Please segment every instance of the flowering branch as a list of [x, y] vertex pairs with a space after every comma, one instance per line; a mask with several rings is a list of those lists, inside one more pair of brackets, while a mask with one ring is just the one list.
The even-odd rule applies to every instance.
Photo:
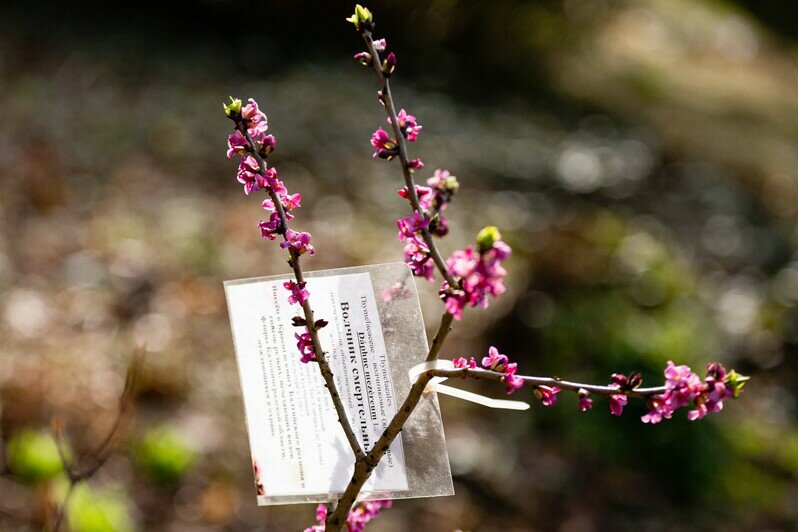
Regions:
[[[242, 155], [238, 177], [247, 192], [264, 189], [270, 197], [262, 205], [271, 214], [269, 220], [260, 222], [262, 236], [273, 240], [280, 234], [284, 241], [280, 247], [288, 249], [295, 279], [283, 284], [290, 292], [288, 302], [302, 306], [305, 318], [294, 317], [294, 326], [306, 327], [306, 333], [296, 335], [303, 362], [318, 362], [341, 423], [356, 457], [351, 481], [335, 505], [329, 508], [321, 504], [317, 509], [317, 524], [307, 530], [314, 532], [347, 530], [358, 532], [383, 508], [390, 506], [390, 501], [369, 501], [354, 507], [361, 490], [419, 403], [430, 381], [436, 377], [453, 377], [489, 380], [504, 384], [509, 394], [527, 385], [544, 406], [556, 405], [557, 394], [564, 390], [576, 393], [580, 411], [592, 409], [591, 394], [608, 398], [611, 414], [620, 416], [630, 397], [644, 399], [650, 410], [641, 420], [652, 424], [670, 418], [677, 409], [690, 406], [687, 418], [695, 420], [722, 409], [725, 399], [737, 397], [748, 378], [715, 363], [709, 365], [703, 379], [683, 365], [677, 366], [669, 362], [664, 372], [665, 386], [642, 388], [641, 374], [613, 374], [609, 385], [582, 384], [553, 377], [526, 376], [517, 374], [517, 366], [492, 346], [478, 368], [476, 360], [459, 357], [452, 361], [454, 369], [431, 369], [421, 373], [392, 419], [372, 448], [364, 452], [353, 433], [316, 332], [328, 323], [314, 319], [298, 258], [306, 252], [315, 253], [308, 233], [298, 233], [289, 229], [290, 211], [300, 206], [300, 194], [289, 195], [274, 168], [266, 168], [265, 157], [274, 149], [274, 137], [265, 135], [266, 119], [252, 99], [247, 106], [232, 98], [224, 113], [235, 122], [236, 132], [228, 138], [228, 156]], [[496, 298], [505, 291], [503, 280], [507, 273], [502, 264], [512, 252], [494, 226], [485, 227], [477, 236], [476, 244], [454, 252], [444, 261], [433, 239], [448, 234], [448, 223], [443, 213], [459, 186], [455, 177], [445, 170], [436, 170], [423, 186], [416, 185], [412, 174], [425, 166], [420, 159], [410, 159], [406, 142], [415, 142], [423, 128], [405, 109], [396, 110], [389, 81], [396, 69], [396, 56], [392, 51], [381, 57], [387, 46], [385, 39], [373, 40], [374, 21], [368, 9], [358, 5], [350, 19], [364, 40], [367, 50], [354, 56], [364, 66], [373, 66], [379, 85], [378, 98], [385, 110], [394, 137], [380, 127], [371, 137], [375, 158], [400, 160], [405, 186], [396, 192], [410, 203], [412, 214], [397, 221], [399, 239], [405, 243], [405, 260], [414, 275], [433, 281], [436, 268], [443, 278], [439, 293], [446, 307], [426, 358], [428, 363], [437, 360], [454, 320], [459, 320], [466, 306], [487, 308], [491, 297]]]
[[[369, 29], [363, 29], [362, 36], [368, 49], [369, 54], [380, 85], [379, 98], [385, 109], [390, 124], [393, 130], [397, 153], [401, 164], [408, 198], [415, 213], [422, 217], [426, 215], [420, 204], [413, 176], [413, 171], [423, 167], [423, 163], [418, 159], [409, 159], [405, 133], [401, 129], [401, 123], [396, 111], [390, 87], [389, 76], [385, 76], [389, 68], [391, 73], [395, 67], [395, 56], [391, 53], [386, 61], [390, 66], [384, 72], [378, 51]], [[456, 282], [435, 244], [430, 231], [426, 226], [420, 230], [424, 241], [429, 250], [429, 254], [438, 270], [450, 286], [457, 286]], [[392, 56], [394, 60], [389, 60]]]
[[[300, 255], [306, 252], [315, 253], [309, 242], [311, 236], [307, 233], [297, 233], [289, 228], [288, 221], [292, 216], [286, 212], [286, 206], [292, 209], [299, 206], [301, 198], [298, 194], [288, 196], [284, 186], [278, 179], [274, 168], [267, 168], [264, 157], [274, 149], [274, 136], [265, 136], [266, 118], [258, 109], [254, 100], [242, 108], [242, 102], [231, 98], [231, 104], [224, 106], [227, 116], [234, 121], [239, 138], [234, 134], [227, 140], [231, 151], [244, 155], [239, 172], [239, 181], [243, 181], [247, 195], [251, 190], [266, 189], [270, 200], [264, 201], [263, 208], [273, 210], [270, 222], [261, 222], [260, 226], [263, 236], [273, 240], [275, 234], [282, 234], [284, 241], [280, 247], [288, 249], [290, 257], [288, 263], [294, 272], [295, 282], [289, 281], [284, 286], [292, 293], [288, 302], [301, 304], [305, 320], [295, 320], [294, 325], [306, 327], [307, 333], [296, 334], [303, 362], [316, 361], [335, 408], [341, 426], [357, 461], [363, 460], [364, 453], [350, 424], [334, 380], [334, 375], [330, 367], [318, 336], [318, 331], [328, 323], [323, 320], [314, 320], [314, 314], [309, 301], [309, 293], [304, 288], [306, 284], [300, 262]], [[258, 137], [258, 141], [253, 139], [253, 133]]]
[[[524, 384], [534, 388], [544, 386], [577, 392], [585, 392], [608, 397], [619, 393], [619, 387], [611, 385], [597, 385], [580, 383], [568, 381], [555, 377], [544, 377], [520, 375], [516, 377]], [[432, 378], [436, 377], [451, 378], [464, 378], [487, 380], [498, 382], [506, 382], [506, 374], [496, 371], [477, 368], [462, 367], [453, 369], [430, 369], [422, 374]], [[665, 386], [644, 388], [635, 388], [623, 393], [629, 397], [645, 398], [664, 393], [667, 390]]]

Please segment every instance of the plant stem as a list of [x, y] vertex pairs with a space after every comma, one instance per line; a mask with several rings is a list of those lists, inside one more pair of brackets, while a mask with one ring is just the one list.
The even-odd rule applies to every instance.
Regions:
[[[424, 390], [431, 376], [422, 375], [411, 388], [404, 402], [371, 450], [367, 453], [364, 459], [356, 462], [352, 478], [345, 491], [339, 499], [334, 511], [328, 513], [325, 529], [329, 532], [335, 532], [343, 530], [350, 511], [361, 489], [382, 457], [388, 449], [421, 399]], [[372, 59], [373, 64], [380, 86], [387, 116], [390, 120], [399, 151], [399, 157], [409, 200], [414, 211], [424, 216], [415, 188], [415, 184], [410, 166], [406, 140], [399, 126], [389, 82], [382, 72], [379, 54], [374, 45], [370, 31], [365, 30], [362, 35]], [[424, 228], [421, 235], [430, 251], [430, 255], [438, 270], [451, 288], [457, 288], [459, 284], [448, 269], [429, 231]], [[432, 341], [426, 360], [431, 361], [436, 360], [451, 329], [453, 314], [444, 312], [439, 327]]]
[[66, 509], [77, 485], [78, 481], [74, 481], [70, 480], [65, 496], [60, 506], [53, 525], [52, 530], [54, 532], [58, 532], [61, 528], [65, 521], [66, 513]]
[[[361, 461], [366, 457], [352, 428], [335, 383], [334, 376], [320, 342], [317, 329], [315, 325], [314, 314], [308, 298], [301, 304], [318, 365], [335, 408], [339, 423], [343, 430], [357, 462]], [[236, 127], [247, 140], [252, 154], [258, 162], [260, 172], [262, 176], [266, 171], [266, 164], [244, 123], [240, 119], [236, 121]], [[287, 242], [288, 221], [280, 198], [269, 188], [269, 195], [280, 218], [282, 235]], [[300, 265], [300, 256], [294, 249], [289, 248], [290, 258], [288, 262], [292, 269], [297, 283], [305, 282], [303, 272]]]
[[[399, 155], [405, 183], [408, 190], [408, 197], [413, 209], [421, 215], [425, 215], [419, 203], [418, 196], [415, 189], [415, 184], [410, 166], [406, 139], [399, 125], [388, 78], [383, 74], [379, 54], [374, 45], [370, 31], [364, 31], [362, 35], [372, 59], [372, 63], [381, 86], [382, 98], [388, 119], [390, 119], [396, 142], [399, 149]], [[459, 285], [450, 272], [436, 246], [433, 237], [426, 227], [422, 232], [422, 236], [430, 251], [430, 255], [441, 274], [451, 288], [455, 288]]]
[[[615, 387], [602, 385], [587, 384], [568, 381], [552, 377], [525, 376], [519, 375], [527, 386], [555, 386], [561, 389], [577, 392], [583, 390], [596, 395], [607, 396], [622, 394], [631, 397], [638, 397], [645, 398], [655, 395], [663, 394], [666, 390], [665, 386], [645, 388], [637, 388], [627, 391], [622, 391]], [[458, 368], [456, 369], [432, 369], [421, 374], [431, 377], [462, 378], [485, 379], [500, 382], [504, 382], [504, 373], [484, 369]]]

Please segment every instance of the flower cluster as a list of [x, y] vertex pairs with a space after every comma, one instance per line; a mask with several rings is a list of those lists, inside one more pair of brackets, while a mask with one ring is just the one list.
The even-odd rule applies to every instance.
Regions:
[[[701, 419], [708, 413], [722, 411], [724, 400], [738, 396], [748, 378], [734, 371], [727, 372], [721, 364], [713, 363], [708, 366], [707, 375], [703, 380], [686, 366], [676, 366], [669, 361], [665, 371], [666, 382], [663, 393], [657, 395], [658, 388], [635, 394], [647, 396], [650, 412], [641, 418], [644, 423], [657, 423], [664, 419], [670, 419], [676, 409], [691, 405], [695, 408], [687, 413], [691, 420]], [[634, 394], [642, 383], [641, 373], [635, 372], [628, 375], [613, 374], [609, 385], [599, 393], [608, 396], [611, 415], [620, 416], [629, 399], [630, 394]], [[524, 377], [517, 375], [517, 364], [511, 363], [506, 355], [502, 354], [494, 347], [490, 347], [488, 354], [481, 361], [481, 368], [503, 374], [503, 381], [507, 387], [507, 393], [511, 393], [525, 384]], [[533, 384], [533, 394], [545, 407], [557, 404], [557, 395], [563, 390], [558, 386]], [[592, 409], [593, 403], [589, 391], [581, 386], [588, 386], [560, 381], [562, 386], [576, 392], [578, 399], [578, 409], [583, 412]], [[451, 360], [455, 369], [478, 369], [477, 360], [459, 357]]]
[[624, 408], [628, 401], [627, 393], [642, 385], [642, 375], [638, 372], [634, 372], [627, 376], [620, 374], [612, 374], [611, 379], [610, 387], [616, 389], [622, 393], [614, 394], [609, 396], [609, 405], [611, 413], [616, 416], [620, 416]]
[[489, 296], [497, 297], [505, 291], [503, 280], [507, 272], [500, 264], [509, 257], [511, 249], [507, 244], [500, 240], [501, 236], [495, 227], [486, 227], [477, 236], [477, 247], [468, 246], [465, 250], [456, 250], [445, 263], [452, 274], [459, 279], [459, 286], [451, 287], [448, 282], [444, 281], [439, 293], [445, 304], [446, 310], [459, 320], [466, 306], [487, 308]]
[[703, 380], [686, 365], [675, 366], [670, 360], [664, 372], [665, 380], [665, 393], [649, 398], [648, 403], [650, 411], [640, 419], [645, 423], [658, 423], [664, 419], [670, 419], [674, 411], [683, 407], [694, 406], [688, 413], [688, 419], [693, 420], [701, 419], [709, 413], [721, 412], [724, 400], [737, 396], [748, 378], [733, 371], [727, 372], [721, 363], [708, 364], [706, 376]]
[[227, 157], [232, 158], [235, 154], [244, 155], [256, 148], [259, 154], [265, 158], [275, 147], [275, 138], [271, 135], [265, 135], [268, 128], [268, 121], [266, 115], [260, 111], [256, 102], [250, 98], [248, 105], [243, 105], [241, 100], [230, 97], [230, 104], [223, 104], [223, 108], [227, 117], [237, 122], [241, 122], [255, 145], [251, 147], [246, 137], [239, 129], [228, 137], [228, 148]]
[[[411, 215], [397, 220], [398, 234], [399, 239], [405, 243], [404, 254], [405, 261], [409, 266], [414, 275], [433, 281], [435, 267], [430, 255], [430, 249], [423, 237], [423, 231], [429, 231], [432, 235], [443, 237], [449, 232], [448, 221], [441, 214], [458, 188], [457, 180], [447, 170], [435, 170], [434, 176], [428, 179], [428, 186], [414, 185], [420, 211], [414, 211]], [[411, 200], [411, 194], [406, 186], [396, 192], [402, 198]]]
[[[516, 374], [517, 370], [517, 363], [509, 363], [509, 358], [505, 355], [500, 353], [496, 347], [490, 346], [487, 356], [483, 357], [481, 364], [482, 368], [504, 374], [504, 382], [507, 387], [507, 393], [509, 394], [520, 388], [524, 385], [523, 379]], [[473, 357], [466, 359], [463, 357], [459, 357], [452, 360], [454, 367], [460, 369], [473, 369], [477, 368], [477, 362]]]
[[390, 160], [399, 154], [399, 149], [397, 144], [381, 126], [372, 135], [370, 143], [374, 147], [375, 151], [372, 157], [375, 158], [379, 157], [380, 159]]
[[[285, 235], [285, 240], [280, 246], [299, 255], [308, 252], [314, 254], [314, 248], [310, 244], [310, 234], [293, 231], [285, 227], [285, 223], [293, 218], [292, 211], [300, 207], [302, 196], [298, 194], [289, 194], [285, 185], [278, 177], [275, 167], [266, 168], [265, 159], [275, 149], [276, 141], [273, 135], [265, 135], [268, 128], [268, 118], [259, 108], [257, 102], [250, 98], [248, 105], [243, 105], [241, 100], [230, 97], [231, 102], [223, 106], [226, 115], [236, 123], [236, 131], [229, 135], [227, 157], [231, 158], [237, 154], [241, 156], [236, 178], [244, 187], [245, 194], [263, 190], [271, 196], [263, 201], [262, 208], [270, 213], [268, 220], [260, 220], [259, 227], [263, 237], [273, 240], [279, 235]], [[281, 210], [274, 201], [280, 202]]]
[[[447, 311], [459, 320], [465, 307], [487, 307], [489, 295], [495, 297], [504, 292], [503, 278], [507, 274], [501, 264], [509, 255], [510, 249], [500, 238], [495, 228], [485, 228], [478, 238], [479, 247], [455, 251], [446, 263], [448, 270], [457, 281], [457, 286], [450, 286], [452, 278], [442, 284], [440, 294], [445, 303]], [[411, 200], [414, 211], [412, 215], [398, 220], [399, 238], [405, 243], [404, 258], [414, 275], [433, 281], [435, 266], [432, 255], [430, 235], [445, 236], [449, 232], [448, 221], [441, 213], [458, 189], [457, 181], [447, 170], [436, 170], [434, 176], [428, 179], [426, 187], [414, 185], [414, 191], [406, 187], [398, 192], [400, 196]], [[391, 51], [379, 65], [386, 86], [378, 92], [378, 98], [388, 111], [388, 123], [394, 127], [396, 139], [381, 127], [373, 133], [370, 142], [374, 149], [373, 157], [388, 160], [400, 156], [407, 171], [413, 171], [423, 167], [423, 163], [418, 159], [409, 160], [402, 144], [404, 140], [415, 142], [422, 129], [415, 116], [402, 109], [394, 115], [394, 107], [387, 89], [387, 80], [396, 68], [396, 57]], [[387, 45], [384, 39], [372, 40], [369, 32], [374, 28], [371, 13], [359, 5], [348, 21], [353, 23], [371, 45], [369, 51], [358, 52], [353, 58], [365, 66], [373, 66]]]
[[[236, 129], [228, 138], [228, 159], [236, 155], [241, 156], [236, 178], [244, 187], [245, 194], [263, 190], [269, 195], [262, 203], [263, 209], [270, 213], [268, 220], [260, 220], [259, 225], [262, 236], [273, 241], [281, 234], [285, 240], [279, 245], [283, 249], [288, 249], [293, 259], [305, 253], [314, 254], [316, 249], [310, 244], [311, 236], [308, 232], [298, 232], [287, 228], [287, 222], [293, 219], [293, 211], [301, 206], [302, 197], [299, 193], [289, 194], [285, 185], [278, 177], [275, 167], [266, 167], [265, 159], [275, 148], [275, 139], [273, 135], [265, 135], [268, 128], [268, 119], [253, 99], [248, 99], [249, 104], [243, 105], [242, 101], [231, 97], [229, 104], [223, 104], [226, 116], [234, 121]], [[305, 288], [306, 283], [289, 280], [283, 284], [290, 293], [288, 300], [291, 304], [304, 305], [310, 295]], [[310, 332], [306, 327], [306, 332], [295, 335], [302, 362], [306, 363], [316, 358]], [[317, 328], [327, 323], [319, 319], [313, 326]], [[366, 11], [360, 10], [365, 15]]]
[[297, 282], [290, 280], [282, 284], [291, 294], [288, 298], [288, 302], [291, 304], [296, 304], [303, 305], [309, 296], [309, 292], [305, 288], [307, 282]]
[[431, 208], [437, 212], [443, 211], [451, 200], [453, 195], [459, 190], [459, 184], [455, 176], [451, 175], [449, 171], [444, 169], [437, 169], [432, 177], [427, 180], [427, 186], [431, 188], [432, 192]]
[[[365, 501], [350, 510], [346, 524], [347, 528], [347, 532], [363, 532], [366, 524], [378, 515], [382, 509], [392, 507], [392, 501], [388, 500], [377, 500], [375, 501]], [[318, 524], [305, 529], [305, 532], [323, 532], [325, 529], [325, 521], [327, 513], [327, 506], [324, 504], [318, 504], [316, 511], [316, 517]]]
[[316, 353], [315, 353], [311, 336], [306, 327], [306, 332], [302, 333], [295, 333], [295, 337], [297, 340], [297, 347], [301, 355], [301, 363], [307, 363], [312, 360], [316, 360]]
[[[416, 117], [407, 113], [405, 109], [401, 109], [397, 114], [397, 122], [400, 130], [406, 139], [411, 142], [415, 141], [422, 129], [422, 126], [417, 123]], [[392, 120], [389, 116], [387, 120], [388, 124], [392, 124]]]

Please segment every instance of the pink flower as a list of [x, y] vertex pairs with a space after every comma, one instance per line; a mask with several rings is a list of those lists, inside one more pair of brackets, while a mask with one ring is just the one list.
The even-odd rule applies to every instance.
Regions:
[[302, 198], [301, 194], [296, 193], [291, 195], [286, 195], [283, 199], [283, 205], [286, 210], [294, 210], [300, 207]]
[[385, 51], [386, 47], [386, 39], [382, 38], [384, 39], [374, 40], [373, 43], [374, 47], [377, 52], [381, 52]]
[[[462, 313], [468, 302], [467, 295], [461, 290], [457, 289], [453, 289], [449, 287], [448, 281], [444, 280], [439, 291], [439, 296], [444, 302], [446, 311], [453, 315], [456, 320], [460, 320], [462, 317]], [[429, 281], [434, 280], [430, 276]]]
[[251, 97], [248, 104], [242, 107], [241, 112], [241, 117], [250, 133], [253, 137], [257, 134], [264, 133], [268, 128], [268, 123], [266, 115], [258, 109], [258, 104]]
[[[416, 140], [423, 127], [417, 123], [415, 116], [409, 114], [402, 108], [397, 115], [397, 122], [402, 133], [406, 137], [408, 141], [412, 142]], [[393, 124], [390, 116], [387, 120], [389, 124]]]
[[[514, 374], [506, 373], [504, 379], [506, 387], [506, 393], [511, 394], [516, 390], [521, 388], [524, 384], [523, 378]], [[555, 400], [556, 403], [556, 397]]]
[[422, 238], [418, 234], [429, 226], [429, 219], [414, 211], [412, 215], [397, 220], [398, 234], [398, 238], [405, 242], [404, 254], [404, 258], [414, 275], [419, 277], [423, 277], [431, 281], [434, 279], [434, 264], [431, 259], [429, 248]]
[[281, 197], [287, 194], [287, 190], [283, 182], [278, 179], [277, 170], [273, 167], [267, 169], [263, 176], [263, 180], [262, 187], [270, 189], [279, 197]]
[[578, 409], [583, 412], [588, 410], [592, 408], [592, 400], [589, 396], [589, 394], [585, 389], [581, 389], [577, 391], [578, 397]]
[[453, 276], [461, 278], [462, 296], [455, 291], [441, 289], [441, 293], [446, 301], [458, 313], [452, 312], [458, 319], [465, 304], [475, 307], [479, 306], [484, 308], [488, 307], [488, 296], [497, 297], [503, 293], [506, 289], [503, 284], [503, 280], [506, 275], [506, 271], [500, 264], [509, 256], [510, 248], [503, 241], [496, 241], [491, 248], [481, 253], [474, 248], [470, 246], [463, 250], [454, 251], [446, 263]]
[[[277, 234], [281, 234], [283, 230], [281, 220], [277, 212], [272, 212], [268, 221], [261, 220], [259, 223], [259, 227], [263, 238], [267, 238], [270, 240], [274, 240]], [[290, 221], [293, 217], [290, 213], [286, 213], [286, 219]]]
[[[517, 363], [509, 363], [509, 358], [505, 355], [500, 353], [496, 347], [491, 346], [488, 352], [488, 356], [483, 357], [481, 363], [483, 368], [502, 373], [504, 374], [504, 381], [507, 388], [506, 392], [510, 394], [524, 385], [524, 381], [522, 377], [516, 375], [517, 367]], [[453, 297], [446, 300], [448, 310], [453, 314], [462, 312], [462, 307], [452, 305]]]
[[673, 413], [663, 395], [655, 395], [648, 398], [647, 403], [650, 410], [648, 413], [641, 417], [641, 421], [644, 423], [656, 424], [660, 422], [664, 419], [669, 419]]
[[477, 366], [475, 359], [471, 356], [468, 360], [463, 357], [459, 357], [452, 360], [453, 366], [456, 368], [461, 369], [466, 368], [471, 369], [475, 369]]
[[326, 520], [327, 510], [327, 506], [322, 503], [317, 506], [316, 513], [316, 518], [318, 522], [322, 523]]
[[409, 160], [407, 165], [408, 167], [411, 171], [423, 168], [424, 167], [424, 163], [418, 158], [414, 159]]
[[291, 249], [300, 255], [301, 255], [307, 252], [311, 255], [315, 254], [315, 249], [310, 243], [311, 235], [306, 232], [298, 232], [288, 229], [285, 234], [286, 240], [280, 244], [280, 247], [284, 249]]
[[249, 195], [250, 192], [259, 190], [263, 184], [263, 177], [260, 172], [259, 166], [257, 160], [252, 156], [246, 156], [241, 158], [237, 174], [237, 180], [244, 185], [245, 194]]
[[[351, 509], [347, 518], [346, 528], [348, 532], [363, 532], [366, 524], [376, 517], [382, 509], [389, 508], [393, 505], [391, 500], [377, 500], [375, 501], [365, 501], [360, 503], [355, 507]], [[323, 504], [318, 504], [316, 511], [316, 519], [318, 524], [305, 529], [305, 532], [324, 532], [327, 513], [327, 507]]]
[[488, 356], [484, 357], [483, 358], [481, 363], [484, 368], [499, 372], [503, 372], [508, 362], [508, 358], [505, 354], [500, 354], [497, 348], [491, 346], [488, 352]]
[[297, 347], [301, 355], [301, 363], [307, 363], [312, 360], [316, 360], [316, 356], [309, 331], [301, 334], [295, 332], [295, 337], [297, 340]]
[[383, 159], [390, 160], [399, 153], [398, 146], [383, 128], [378, 128], [373, 134], [370, 142], [375, 149], [373, 156], [373, 158], [379, 157]]
[[254, 481], [256, 488], [256, 493], [259, 497], [265, 495], [265, 490], [260, 478], [260, 469], [256, 460], [253, 459], [253, 467]]
[[405, 240], [406, 244], [404, 248], [404, 260], [410, 268], [414, 276], [426, 278], [429, 281], [434, 280], [434, 271], [435, 267], [430, 255], [430, 251], [425, 242], [418, 235], [414, 235]]
[[292, 294], [288, 298], [288, 302], [291, 304], [296, 304], [303, 305], [309, 296], [309, 292], [305, 288], [307, 282], [294, 282], [293, 280], [289, 280], [282, 285]]
[[624, 394], [616, 394], [610, 396], [610, 410], [613, 415], [618, 416], [622, 415], [623, 408], [627, 403], [629, 398]]
[[[415, 189], [419, 204], [424, 209], [430, 209], [432, 205], [433, 196], [431, 188], [419, 185], [415, 185]], [[397, 190], [398, 195], [403, 198], [409, 200], [409, 195], [407, 186]]]
[[535, 387], [534, 392], [535, 396], [539, 399], [544, 406], [552, 406], [556, 404], [557, 400], [556, 394], [557, 394], [562, 390], [558, 387], [550, 387], [542, 385]]
[[237, 154], [243, 154], [246, 152], [248, 144], [245, 138], [240, 131], [236, 130], [235, 132], [228, 136], [228, 148], [227, 155], [228, 159], [232, 157]]
[[397, 220], [397, 226], [399, 230], [398, 237], [401, 241], [406, 241], [410, 239], [416, 238], [417, 234], [428, 228], [430, 221], [427, 217], [420, 215], [418, 212], [414, 211], [412, 215]]
[[459, 190], [459, 184], [454, 176], [452, 176], [448, 170], [436, 169], [432, 177], [427, 179], [427, 185], [432, 188], [436, 197], [436, 208], [443, 210], [446, 203], [450, 201], [452, 196]]
[[[301, 206], [302, 196], [298, 193], [290, 195], [284, 195], [281, 199], [282, 206], [286, 212], [294, 210]], [[268, 198], [263, 201], [262, 205], [263, 209], [270, 211], [276, 210], [274, 203], [271, 199]]]
[[379, 500], [377, 501], [364, 501], [350, 511], [347, 521], [347, 528], [348, 532], [363, 532], [365, 525], [378, 515], [383, 508], [390, 508], [393, 503], [389, 500]]

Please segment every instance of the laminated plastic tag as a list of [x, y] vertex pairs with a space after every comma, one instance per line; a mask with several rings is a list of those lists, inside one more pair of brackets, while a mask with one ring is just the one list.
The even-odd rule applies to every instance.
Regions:
[[[302, 364], [295, 334], [305, 332], [304, 327], [292, 327], [292, 317], [301, 315], [301, 307], [287, 303], [289, 294], [282, 284], [293, 277], [288, 273], [278, 276], [228, 281], [225, 286], [248, 428], [258, 505], [266, 505], [333, 501], [345, 490], [354, 469], [354, 456], [341, 427], [332, 402], [316, 363]], [[318, 332], [350, 423], [363, 449], [369, 451], [410, 391], [409, 370], [426, 359], [428, 344], [413, 276], [404, 262], [305, 273], [314, 316], [330, 323]], [[359, 499], [393, 499], [453, 495], [453, 488], [440, 411], [434, 390], [424, 395], [398, 437], [393, 442], [362, 491]]]

